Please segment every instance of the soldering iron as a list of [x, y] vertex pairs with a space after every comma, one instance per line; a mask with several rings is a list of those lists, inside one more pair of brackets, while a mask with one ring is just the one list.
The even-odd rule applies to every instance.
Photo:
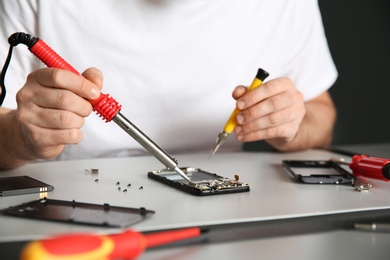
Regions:
[[[101, 93], [99, 98], [95, 100], [88, 100], [92, 105], [95, 112], [107, 122], [113, 121], [132, 137], [170, 170], [173, 170], [186, 180], [192, 183], [189, 177], [177, 166], [178, 164], [177, 160], [171, 156], [154, 142], [124, 116], [120, 112], [122, 106], [117, 101], [107, 94]], [[38, 38], [22, 32], [18, 32], [11, 35], [8, 40], [10, 44], [10, 50], [1, 75], [2, 91], [0, 97], [0, 107], [5, 96], [4, 78], [12, 53], [12, 48], [20, 43], [27, 45], [28, 49], [46, 65], [49, 67], [67, 70], [79, 75], [81, 74], [69, 64], [44, 42]]]

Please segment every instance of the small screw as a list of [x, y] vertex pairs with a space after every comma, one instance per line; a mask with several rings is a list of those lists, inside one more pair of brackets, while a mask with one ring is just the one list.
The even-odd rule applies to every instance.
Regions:
[[117, 182], [116, 185], [120, 185], [120, 182]]
[[142, 190], [143, 190], [143, 186], [140, 186], [139, 189]]
[[124, 189], [123, 192], [127, 192], [127, 189]]
[[359, 185], [357, 188], [357, 190], [360, 192], [367, 192], [371, 190], [372, 186], [372, 184], [370, 183], [366, 183]]
[[95, 179], [95, 182], [98, 182], [98, 179]]
[[118, 190], [121, 190], [121, 187], [118, 187]]
[[131, 183], [130, 182], [127, 186], [127, 187], [131, 187]]

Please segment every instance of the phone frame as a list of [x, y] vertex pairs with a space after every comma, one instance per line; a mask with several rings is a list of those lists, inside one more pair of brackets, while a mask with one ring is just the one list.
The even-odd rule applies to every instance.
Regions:
[[[300, 182], [310, 184], [354, 184], [356, 178], [348, 171], [338, 164], [332, 161], [328, 160], [283, 160], [282, 165], [287, 172], [293, 177]], [[298, 173], [299, 169], [311, 169], [314, 173], [305, 175]], [[315, 174], [315, 170], [320, 171], [327, 170], [328, 174]]]
[[127, 227], [142, 221], [156, 212], [154, 211], [143, 208], [135, 208], [114, 206], [107, 204], [96, 204], [81, 202], [43, 198], [7, 208], [0, 211], [2, 214], [17, 217], [66, 223], [75, 224], [79, 224], [95, 226], [112, 227]]

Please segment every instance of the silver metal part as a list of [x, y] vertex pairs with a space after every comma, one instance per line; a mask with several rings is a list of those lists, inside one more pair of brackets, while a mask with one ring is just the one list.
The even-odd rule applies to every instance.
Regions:
[[211, 152], [210, 157], [216, 153], [219, 148], [222, 144], [222, 143], [226, 141], [230, 134], [223, 130], [223, 131], [220, 132], [217, 138], [216, 143], [212, 151]]
[[330, 161], [334, 162], [335, 163], [347, 165], [349, 165], [351, 162], [346, 161], [345, 158], [339, 157], [341, 158], [337, 157], [333, 157], [329, 159], [331, 160]]
[[357, 186], [356, 190], [360, 192], [367, 192], [371, 190], [372, 186], [372, 184], [370, 183], [365, 183], [363, 184], [362, 184], [358, 186]]
[[192, 181], [177, 167], [177, 161], [169, 155], [169, 154], [156, 144], [138, 128], [119, 112], [118, 112], [112, 120], [140, 144], [147, 150], [162, 163], [167, 167], [167, 169], [176, 171], [179, 175], [188, 181]]
[[364, 231], [373, 231], [386, 232], [390, 232], [390, 224], [386, 223], [370, 223], [372, 224], [364, 223], [357, 223], [355, 224], [354, 225], [355, 229], [361, 230]]
[[97, 168], [91, 168], [89, 169], [85, 169], [85, 171], [93, 174], [98, 174], [99, 173], [99, 169]]
[[178, 167], [176, 167], [175, 166], [174, 171], [180, 175], [182, 177], [191, 183], [192, 183], [191, 179]]

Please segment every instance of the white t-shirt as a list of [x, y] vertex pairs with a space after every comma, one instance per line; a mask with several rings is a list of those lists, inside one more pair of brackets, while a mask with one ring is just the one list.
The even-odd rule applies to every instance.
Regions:
[[[237, 85], [249, 85], [260, 67], [268, 71], [271, 79], [278, 77], [290, 77], [308, 101], [331, 87], [338, 75], [328, 49], [317, 0], [137, 0], [117, 0], [113, 1], [99, 0], [68, 1], [52, 0], [30, 1], [2, 0], [0, 4], [0, 62], [4, 62], [9, 46], [7, 40], [12, 33], [20, 31], [39, 37], [44, 41], [80, 72], [89, 67], [97, 67], [104, 72], [104, 84], [103, 93], [108, 93], [123, 105], [121, 113], [166, 151], [172, 154], [199, 150], [210, 151], [216, 138], [235, 106], [231, 93]], [[148, 154], [149, 153], [114, 123], [105, 123], [96, 115], [89, 115], [83, 128], [84, 138], [79, 144], [67, 146], [59, 158], [64, 159], [87, 158], [116, 155]], [[23, 46], [16, 46], [6, 78], [7, 94], [3, 107], [16, 108], [15, 94], [22, 86], [29, 72], [39, 67], [45, 67]], [[239, 150], [241, 145], [233, 136], [220, 148], [224, 150]]]

